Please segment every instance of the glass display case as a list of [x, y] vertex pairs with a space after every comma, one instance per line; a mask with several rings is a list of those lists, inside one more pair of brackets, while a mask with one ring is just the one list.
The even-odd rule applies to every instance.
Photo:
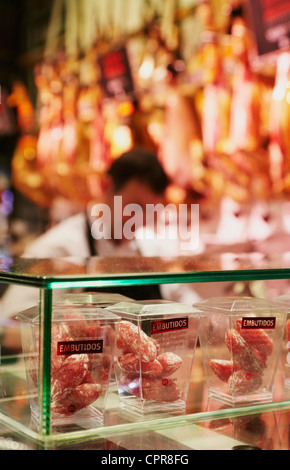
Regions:
[[[200, 349], [196, 348], [185, 412], [177, 415], [150, 418], [129, 416], [120, 409], [116, 382], [111, 380], [103, 424], [96, 427], [72, 425], [68, 428], [60, 425], [52, 430], [50, 405], [51, 387], [51, 363], [52, 311], [55, 297], [58, 293], [100, 290], [109, 287], [117, 291], [120, 286], [134, 286], [182, 283], [233, 281], [241, 281], [265, 279], [290, 279], [290, 259], [289, 254], [262, 257], [251, 254], [235, 254], [231, 257], [218, 254], [209, 258], [203, 256], [168, 258], [137, 258], [131, 257], [74, 259], [21, 259], [1, 258], [0, 283], [6, 288], [10, 286], [29, 289], [36, 293], [39, 310], [39, 339], [40, 343], [38, 365], [39, 380], [38, 387], [38, 407], [39, 419], [36, 427], [31, 424], [30, 398], [27, 386], [23, 351], [13, 355], [1, 355], [0, 372], [0, 420], [1, 436], [20, 436], [25, 445], [33, 447], [58, 448], [73, 445], [77, 447], [83, 445], [104, 448], [143, 449], [152, 448], [152, 435], [157, 436], [159, 449], [189, 449], [198, 446], [185, 438], [190, 428], [190, 435], [199, 439], [216, 432], [226, 440], [230, 448], [240, 445], [251, 444], [249, 436], [244, 440], [241, 423], [250, 422], [257, 424], [254, 418], [260, 419], [265, 415], [275, 424], [277, 420], [277, 413], [285, 418], [290, 408], [290, 390], [284, 387], [283, 370], [279, 368], [276, 379], [272, 401], [267, 403], [258, 403], [242, 406], [226, 406], [208, 398]], [[15, 302], [21, 305], [21, 298], [16, 298]], [[129, 437], [134, 435], [134, 441]], [[178, 438], [176, 433], [179, 428]]]

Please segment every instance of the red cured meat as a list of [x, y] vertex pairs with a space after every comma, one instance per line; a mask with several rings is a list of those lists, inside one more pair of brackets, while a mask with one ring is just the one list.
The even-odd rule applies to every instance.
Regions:
[[119, 386], [128, 393], [134, 394], [134, 395], [138, 396], [141, 394], [139, 393], [140, 387], [140, 380], [139, 376], [137, 379], [133, 374], [133, 376], [129, 374], [121, 377], [118, 382], [119, 382]]
[[159, 377], [162, 373], [163, 369], [161, 363], [156, 359], [150, 363], [148, 363], [142, 362], [141, 365], [142, 376], [145, 377], [154, 378]]
[[[160, 381], [156, 379], [143, 378], [142, 381], [142, 396], [144, 399], [158, 401], [158, 392], [160, 385]], [[138, 389], [139, 395], [137, 396], [141, 396], [141, 392]]]
[[150, 380], [143, 380], [142, 388], [143, 394], [143, 398], [153, 400], [159, 402], [172, 402], [176, 401], [181, 398], [182, 394], [180, 389], [176, 383], [173, 379], [162, 379], [158, 379]]
[[83, 382], [81, 383], [91, 383], [91, 384], [95, 383], [94, 379], [91, 372], [89, 371], [87, 371], [83, 379]]
[[103, 353], [105, 354], [92, 354], [88, 355], [89, 357], [89, 369], [91, 372], [95, 382], [104, 384], [104, 383], [108, 382], [111, 368], [111, 362], [112, 356], [109, 354]]
[[30, 376], [34, 385], [37, 387], [38, 381], [38, 359], [37, 355], [33, 353], [32, 348], [31, 349], [31, 353], [28, 355], [27, 356], [25, 360], [26, 361], [26, 365], [27, 371], [29, 371]]
[[[138, 397], [148, 400], [152, 400], [158, 402], [172, 402], [176, 401], [182, 397], [181, 390], [173, 379], [155, 378], [150, 378], [146, 377], [140, 378], [133, 378], [129, 376], [124, 376], [120, 383], [124, 389], [128, 392], [133, 394]], [[142, 394], [141, 391], [141, 383], [142, 385]]]
[[78, 339], [85, 338], [87, 335], [88, 324], [86, 320], [84, 315], [79, 312], [73, 312], [75, 311], [65, 311], [63, 316], [66, 322], [66, 329], [67, 327], [69, 333], [74, 339]]
[[57, 400], [67, 394], [71, 393], [72, 390], [83, 382], [85, 376], [88, 371], [88, 366], [89, 362], [86, 354], [76, 355], [68, 356], [59, 370], [52, 376], [51, 385], [51, 394], [53, 400]]
[[136, 375], [140, 372], [139, 363], [139, 361], [137, 357], [132, 353], [127, 353], [120, 355], [118, 358], [118, 362], [119, 366], [121, 369], [125, 374]]
[[156, 340], [152, 338], [151, 339], [154, 343], [156, 347], [157, 355], [161, 354], [160, 353], [161, 348], [157, 340]]
[[288, 319], [286, 323], [286, 337], [287, 341], [290, 341], [290, 319]]
[[51, 373], [53, 374], [62, 366], [66, 359], [66, 356], [62, 355], [58, 355], [58, 342], [67, 341], [71, 341], [74, 339], [73, 338], [66, 330], [63, 325], [54, 325], [52, 326], [51, 337]]
[[[140, 363], [138, 358], [132, 353], [127, 353], [118, 357], [118, 363], [122, 371], [127, 374], [134, 375], [140, 375]], [[155, 359], [155, 360], [149, 363], [141, 362], [141, 370], [142, 376], [145, 376], [153, 378], [160, 376], [162, 372], [162, 366], [159, 361]]]
[[267, 367], [267, 363], [268, 357], [264, 355], [259, 351], [253, 347], [251, 348], [261, 368], [264, 369]]
[[261, 374], [262, 369], [253, 352], [251, 348], [247, 344], [240, 334], [234, 329], [231, 329], [226, 332], [225, 338], [225, 342], [229, 350], [233, 355], [233, 360], [238, 363], [240, 367], [250, 373], [255, 374]]
[[161, 385], [159, 388], [158, 399], [158, 401], [169, 402], [174, 402], [182, 398], [182, 392], [176, 382], [169, 378], [168, 383], [164, 383], [164, 380], [162, 380]]
[[112, 373], [114, 373], [113, 365], [111, 365], [112, 356], [104, 353], [103, 358], [103, 364], [101, 369], [97, 375], [96, 373], [96, 369], [93, 369], [93, 375], [95, 378], [95, 382], [97, 382], [101, 384], [105, 384], [109, 382], [111, 372]]
[[[67, 310], [65, 313], [66, 323], [53, 325], [51, 335], [51, 409], [56, 413], [66, 415], [70, 415], [94, 402], [99, 396], [101, 392], [103, 383], [107, 385], [111, 368], [111, 348], [107, 346], [107, 341], [115, 340], [115, 331], [109, 327], [100, 325], [99, 322], [90, 322], [80, 313]], [[97, 338], [103, 338], [103, 344], [104, 348], [103, 353], [87, 354], [61, 354], [58, 348], [58, 343], [63, 342], [70, 342], [76, 340], [87, 338]], [[37, 359], [32, 364], [32, 377], [37, 385], [37, 371], [34, 366]], [[110, 334], [110, 339], [108, 340], [108, 334]]]

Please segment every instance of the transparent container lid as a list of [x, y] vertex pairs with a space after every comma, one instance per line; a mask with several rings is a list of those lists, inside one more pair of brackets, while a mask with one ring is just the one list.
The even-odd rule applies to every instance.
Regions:
[[[263, 279], [286, 279], [290, 277], [290, 252], [267, 254], [251, 252], [251, 246], [247, 248], [250, 252], [236, 253], [236, 246], [219, 247], [222, 252], [189, 256], [169, 257], [123, 257], [59, 258], [39, 259], [17, 258], [0, 258], [0, 281], [49, 289], [107, 287], [124, 285], [161, 284], [172, 282], [212, 282]], [[229, 258], [235, 262], [225, 262]]]
[[[289, 294], [285, 294], [274, 298], [274, 301], [278, 303], [283, 304], [290, 307], [290, 296]], [[290, 310], [289, 308], [289, 312], [290, 314]]]
[[64, 294], [57, 294], [53, 302], [54, 305], [100, 305], [98, 306], [105, 305], [109, 305], [117, 303], [122, 301], [130, 301], [130, 298], [120, 294], [116, 293], [68, 293]]

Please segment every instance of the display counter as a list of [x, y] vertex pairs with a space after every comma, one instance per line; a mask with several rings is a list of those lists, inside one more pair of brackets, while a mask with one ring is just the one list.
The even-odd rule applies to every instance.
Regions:
[[254, 446], [264, 449], [289, 449], [289, 433], [290, 391], [283, 386], [283, 365], [281, 361], [275, 384], [273, 402], [230, 407], [213, 400], [208, 399], [200, 348], [196, 348], [189, 389], [186, 412], [182, 414], [150, 418], [133, 418], [120, 410], [116, 384], [112, 380], [107, 400], [104, 425], [98, 427], [86, 428], [72, 425], [68, 430], [59, 426], [56, 432], [51, 432], [50, 398], [50, 372], [51, 312], [54, 294], [64, 289], [101, 289], [107, 286], [131, 285], [231, 281], [258, 279], [290, 279], [290, 263], [287, 254], [272, 257], [252, 254], [218, 255], [209, 257], [151, 258], [106, 258], [37, 260], [1, 258], [0, 281], [7, 286], [11, 284], [28, 287], [39, 290], [40, 327], [42, 331], [39, 364], [41, 380], [39, 395], [40, 424], [37, 428], [32, 425], [23, 354], [1, 356], [0, 375], [0, 445], [4, 448], [15, 447], [37, 449], [112, 449], [145, 450], [234, 449], [238, 446]]

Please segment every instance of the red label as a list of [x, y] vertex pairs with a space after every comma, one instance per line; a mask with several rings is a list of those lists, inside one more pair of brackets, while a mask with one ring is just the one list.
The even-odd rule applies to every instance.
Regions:
[[177, 330], [186, 329], [188, 328], [188, 318], [186, 317], [184, 318], [176, 318], [172, 319], [160, 320], [152, 321], [151, 324], [151, 335]]
[[242, 323], [241, 328], [244, 329], [275, 329], [276, 317], [243, 317], [242, 319]]
[[103, 353], [103, 339], [94, 339], [96, 340], [91, 340], [69, 341], [63, 341], [57, 343], [57, 355], [63, 355], [82, 354], [86, 354]]

